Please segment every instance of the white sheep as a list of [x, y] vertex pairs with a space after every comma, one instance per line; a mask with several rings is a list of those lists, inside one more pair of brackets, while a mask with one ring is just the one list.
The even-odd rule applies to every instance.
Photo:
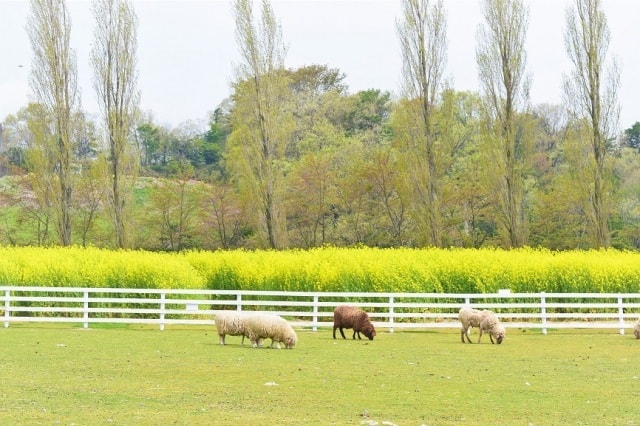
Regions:
[[244, 339], [247, 335], [245, 331], [245, 326], [244, 322], [248, 315], [238, 311], [221, 311], [216, 313], [215, 320], [216, 329], [219, 336], [219, 341], [221, 345], [225, 345], [225, 335], [242, 336], [242, 344], [244, 344]]
[[245, 326], [245, 332], [251, 342], [253, 347], [258, 347], [262, 346], [262, 342], [266, 337], [272, 340], [270, 347], [273, 348], [276, 343], [279, 350], [282, 342], [287, 349], [293, 348], [297, 341], [297, 335], [289, 323], [285, 320], [277, 315], [263, 314], [254, 314], [246, 317], [244, 322]]
[[490, 337], [491, 343], [494, 344], [494, 336], [496, 339], [496, 344], [501, 344], [505, 336], [506, 331], [504, 327], [500, 322], [497, 316], [491, 311], [483, 311], [482, 319], [479, 326], [479, 333], [478, 344], [482, 335], [483, 331], [488, 333]]
[[640, 339], [640, 320], [638, 320], [634, 325], [633, 332], [636, 338], [636, 339]]
[[461, 332], [461, 339], [464, 344], [465, 342], [465, 337], [470, 344], [471, 342], [469, 335], [471, 327], [479, 327], [479, 333], [478, 344], [480, 342], [483, 332], [487, 332], [493, 345], [494, 342], [493, 337], [495, 337], [498, 344], [501, 344], [505, 334], [505, 329], [492, 311], [487, 310], [481, 311], [473, 308], [463, 307], [459, 312], [459, 319], [462, 325]]

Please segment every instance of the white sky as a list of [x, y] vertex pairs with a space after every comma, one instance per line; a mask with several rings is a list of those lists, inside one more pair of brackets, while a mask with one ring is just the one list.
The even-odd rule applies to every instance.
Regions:
[[[238, 60], [233, 18], [230, 0], [134, 0], [134, 7], [139, 18], [138, 39], [139, 88], [142, 95], [142, 109], [151, 112], [158, 123], [171, 127], [189, 120], [203, 120], [229, 95], [234, 66]], [[400, 0], [272, 0], [273, 9], [282, 26], [283, 38], [288, 47], [286, 66], [292, 68], [314, 64], [323, 64], [343, 71], [351, 93], [372, 88], [398, 93], [401, 70], [400, 48], [395, 25], [400, 13]], [[565, 9], [571, 0], [524, 0], [531, 10], [527, 40], [528, 70], [532, 77], [531, 103], [560, 103], [562, 98], [562, 75], [570, 69], [564, 46]], [[25, 29], [29, 8], [28, 0], [0, 0], [0, 120], [24, 107], [30, 99], [29, 79], [31, 64], [31, 47]], [[640, 54], [638, 50], [640, 2], [636, 0], [602, 0], [611, 32], [610, 54], [615, 54], [623, 68], [619, 98], [621, 109], [620, 130], [627, 128], [640, 119]], [[475, 56], [475, 36], [480, 20], [479, 0], [444, 0], [448, 18], [448, 66], [446, 76], [456, 90], [478, 90]], [[94, 35], [89, 0], [67, 0], [72, 20], [72, 46], [76, 51], [83, 106], [89, 113], [98, 114], [88, 57]]]

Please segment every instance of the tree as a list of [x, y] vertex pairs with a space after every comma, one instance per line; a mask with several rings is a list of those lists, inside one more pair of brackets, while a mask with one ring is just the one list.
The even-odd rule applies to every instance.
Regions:
[[328, 241], [328, 231], [333, 218], [332, 207], [336, 204], [333, 162], [334, 150], [328, 148], [305, 153], [295, 164], [291, 172], [287, 177], [288, 199], [287, 209], [289, 226], [300, 245], [306, 248], [325, 245]]
[[33, 224], [36, 229], [37, 245], [50, 244], [50, 229], [56, 218], [56, 158], [56, 139], [50, 114], [42, 104], [30, 103], [26, 110], [26, 122], [32, 145], [25, 153], [25, 161], [26, 167], [29, 172], [22, 180], [26, 188], [33, 193], [33, 199], [19, 200], [20, 209], [26, 218], [25, 225]]
[[[324, 134], [326, 128], [332, 126], [336, 129], [342, 125], [346, 103], [346, 96], [347, 88], [343, 82], [345, 75], [338, 70], [319, 65], [313, 65], [285, 71], [291, 92], [291, 108], [295, 125], [292, 137], [286, 149], [286, 156], [289, 161], [297, 161], [307, 152], [316, 150], [322, 147], [323, 143], [318, 136]], [[307, 144], [309, 138], [318, 143]]]
[[[79, 103], [77, 88], [77, 72], [75, 54], [70, 45], [71, 24], [64, 0], [31, 0], [31, 14], [28, 20], [27, 28], [33, 52], [33, 63], [30, 84], [38, 103], [41, 104], [51, 122], [53, 143], [51, 147], [51, 170], [55, 170], [52, 199], [54, 206], [58, 234], [62, 245], [66, 246], [72, 243], [71, 213], [73, 184], [72, 179], [73, 147], [72, 135], [73, 131], [73, 116]], [[47, 140], [40, 140], [41, 143], [48, 144]]]
[[352, 105], [350, 109], [346, 114], [344, 126], [346, 131], [349, 136], [357, 136], [364, 137], [367, 142], [371, 145], [378, 145], [390, 136], [386, 126], [390, 117], [391, 107], [391, 93], [372, 89], [369, 90], [361, 91], [351, 96], [349, 100]]
[[[478, 124], [480, 113], [480, 97], [474, 93], [458, 92], [448, 89], [441, 92], [436, 105], [431, 112], [432, 129], [437, 136], [436, 148], [433, 153], [435, 168], [434, 176], [438, 182], [438, 198], [441, 235], [441, 242], [443, 246], [463, 244], [470, 245], [468, 241], [475, 231], [473, 219], [463, 210], [471, 211], [471, 207], [476, 205], [476, 197], [485, 198], [478, 190], [482, 187], [478, 181], [474, 166], [479, 157], [477, 144]], [[406, 200], [410, 241], [411, 245], [432, 245], [428, 233], [417, 231], [429, 228], [428, 216], [422, 214], [421, 204], [413, 200], [422, 193], [416, 193], [415, 176], [415, 159], [410, 155], [415, 152], [411, 142], [420, 137], [421, 128], [415, 120], [414, 110], [415, 106], [403, 104], [419, 102], [415, 100], [401, 99], [392, 114], [391, 123], [393, 134], [393, 142], [402, 156], [398, 161], [405, 172], [403, 176], [404, 188], [398, 188], [399, 194], [404, 194], [403, 199]]]
[[26, 151], [34, 146], [33, 136], [29, 129], [29, 120], [35, 104], [31, 104], [27, 107], [23, 107], [15, 114], [10, 114], [5, 118], [2, 129], [2, 144], [0, 147], [0, 153], [5, 156], [9, 164], [23, 169], [27, 167], [26, 162]]
[[632, 127], [628, 128], [624, 132], [625, 141], [626, 145], [637, 150], [640, 150], [640, 122], [635, 122]]
[[413, 198], [417, 212], [426, 222], [427, 244], [437, 246], [442, 246], [441, 190], [439, 176], [441, 169], [437, 161], [438, 153], [438, 136], [434, 129], [433, 111], [437, 104], [437, 99], [442, 83], [442, 75], [445, 69], [447, 44], [446, 33], [446, 16], [441, 0], [437, 0], [431, 7], [429, 0], [402, 0], [402, 18], [397, 25], [402, 50], [403, 66], [403, 90], [409, 102], [401, 103], [402, 106], [410, 108], [408, 114], [415, 130], [405, 134], [410, 138], [407, 142], [408, 146], [405, 152], [409, 170], [414, 171], [411, 175], [414, 190]]
[[96, 224], [96, 220], [103, 211], [102, 207], [104, 198], [105, 187], [103, 184], [102, 176], [104, 176], [107, 165], [102, 156], [99, 161], [92, 162], [83, 168], [83, 176], [78, 180], [74, 194], [74, 204], [76, 216], [76, 222], [82, 242], [82, 246], [85, 247], [89, 244], [97, 245], [103, 241], [90, 240], [90, 233], [97, 228]]
[[612, 240], [612, 245], [617, 248], [621, 248], [637, 250], [640, 248], [640, 169], [637, 164], [640, 164], [640, 154], [637, 147], [633, 148], [629, 147], [623, 147], [615, 157], [615, 175], [619, 180], [618, 188], [616, 192], [617, 198], [615, 204], [617, 211], [617, 216], [616, 221], [621, 224], [620, 229], [614, 233]]
[[151, 119], [144, 119], [138, 125], [135, 134], [135, 138], [140, 155], [141, 167], [146, 168], [151, 167], [160, 162], [163, 143], [163, 138], [162, 129], [154, 124]]
[[496, 179], [494, 184], [501, 225], [506, 233], [508, 247], [520, 247], [527, 242], [526, 202], [524, 181], [526, 177], [531, 139], [518, 115], [528, 102], [528, 79], [525, 72], [526, 64], [526, 54], [524, 46], [528, 22], [528, 11], [520, 0], [483, 0], [482, 9], [485, 23], [479, 27], [476, 54], [481, 88], [484, 96], [487, 118], [485, 138], [490, 148], [487, 150], [494, 165], [491, 170]]
[[292, 113], [287, 108], [289, 88], [284, 67], [285, 49], [282, 42], [281, 29], [267, 0], [261, 2], [261, 17], [258, 25], [254, 21], [252, 0], [235, 0], [233, 6], [236, 25], [236, 36], [242, 62], [237, 66], [237, 79], [234, 85], [234, 110], [232, 118], [233, 131], [228, 140], [234, 168], [247, 203], [256, 210], [257, 228], [263, 230], [264, 244], [271, 248], [280, 248], [286, 245], [285, 223], [282, 199], [283, 160], [286, 147], [292, 132]]
[[392, 246], [401, 245], [407, 242], [406, 229], [407, 194], [403, 190], [402, 182], [406, 179], [406, 174], [399, 165], [395, 149], [387, 144], [387, 145], [374, 148], [368, 163], [368, 179], [371, 184], [371, 193], [378, 206], [375, 210], [387, 219], [381, 227], [388, 239], [379, 243]]
[[583, 140], [587, 146], [584, 151], [588, 158], [583, 164], [587, 172], [588, 185], [583, 185], [583, 197], [587, 211], [587, 216], [592, 233], [593, 243], [596, 247], [608, 247], [611, 239], [608, 222], [610, 214], [610, 168], [607, 164], [607, 159], [618, 124], [619, 108], [617, 101], [617, 93], [619, 85], [619, 72], [615, 60], [607, 67], [607, 54], [610, 38], [606, 17], [602, 9], [600, 0], [576, 0], [575, 5], [567, 10], [565, 37], [565, 47], [574, 69], [565, 77], [563, 86], [568, 109], [580, 132], [585, 132], [586, 136]]
[[130, 140], [130, 136], [139, 104], [139, 94], [137, 90], [136, 52], [137, 48], [137, 18], [130, 0], [96, 0], [92, 5], [92, 10], [95, 21], [94, 43], [91, 55], [91, 61], [94, 73], [94, 85], [102, 111], [107, 134], [109, 150], [109, 167], [107, 177], [109, 188], [107, 192], [107, 204], [110, 210], [117, 246], [121, 248], [129, 247], [131, 243], [130, 238], [131, 216], [129, 210], [132, 202], [133, 186], [137, 174], [138, 154]]
[[150, 201], [152, 205], [152, 213], [148, 216], [158, 227], [160, 244], [162, 248], [168, 250], [182, 250], [191, 246], [196, 232], [196, 228], [194, 219], [196, 208], [198, 204], [198, 188], [200, 184], [193, 181], [193, 169], [189, 163], [182, 161], [170, 179], [158, 180], [150, 191]]
[[242, 247], [245, 242], [245, 238], [250, 234], [250, 229], [243, 216], [243, 212], [240, 208], [236, 189], [221, 180], [216, 174], [212, 173], [207, 184], [204, 196], [201, 200], [202, 206], [200, 213], [199, 222], [208, 232], [203, 232], [202, 237], [206, 245], [211, 249], [228, 249]]

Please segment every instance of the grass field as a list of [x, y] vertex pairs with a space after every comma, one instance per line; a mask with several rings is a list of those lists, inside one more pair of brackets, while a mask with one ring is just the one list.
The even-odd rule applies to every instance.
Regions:
[[374, 341], [333, 340], [330, 330], [311, 331], [298, 330], [299, 343], [294, 350], [256, 349], [240, 345], [239, 337], [227, 337], [228, 346], [220, 346], [214, 329], [206, 327], [171, 327], [163, 331], [141, 326], [104, 326], [86, 330], [66, 325], [19, 324], [0, 330], [0, 368], [3, 383], [0, 393], [0, 424], [94, 425], [105, 424], [325, 425], [440, 425], [463, 424], [543, 425], [566, 424], [599, 425], [630, 425], [640, 423], [636, 399], [640, 391], [640, 343], [630, 333], [622, 336], [612, 331], [552, 330], [547, 334], [509, 329], [503, 345], [491, 345], [488, 338], [479, 345], [461, 344], [458, 330], [421, 331], [388, 333], [381, 329]]

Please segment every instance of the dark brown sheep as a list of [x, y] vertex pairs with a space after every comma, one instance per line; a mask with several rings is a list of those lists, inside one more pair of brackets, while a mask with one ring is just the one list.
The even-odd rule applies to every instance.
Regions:
[[334, 313], [333, 338], [336, 339], [336, 330], [338, 328], [344, 340], [346, 338], [343, 329], [354, 329], [353, 338], [354, 340], [357, 334], [358, 339], [361, 339], [360, 333], [364, 334], [370, 340], [372, 340], [376, 334], [375, 329], [366, 312], [358, 308], [351, 306], [342, 305], [335, 308]]

